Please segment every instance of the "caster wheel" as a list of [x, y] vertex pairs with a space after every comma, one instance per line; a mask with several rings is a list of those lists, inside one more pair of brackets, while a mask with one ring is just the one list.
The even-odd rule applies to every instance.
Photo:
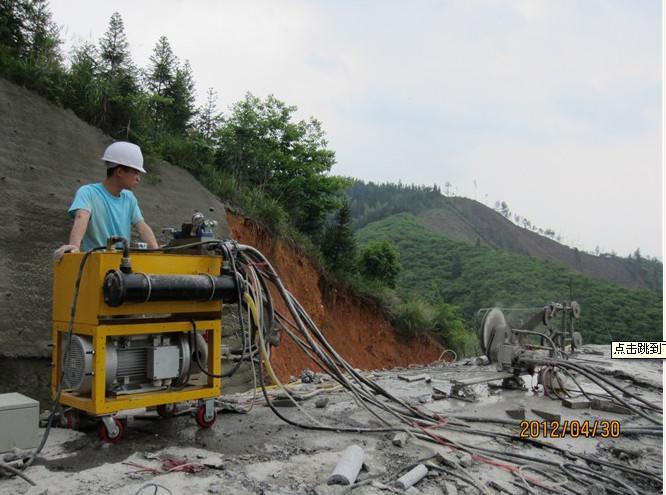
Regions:
[[65, 411], [63, 415], [64, 419], [65, 427], [69, 429], [78, 430], [81, 424], [81, 420], [79, 412], [75, 410], [71, 409], [66, 411]]
[[215, 423], [217, 415], [216, 411], [213, 411], [213, 415], [212, 419], [208, 420], [205, 419], [205, 405], [200, 405], [197, 410], [195, 414], [195, 419], [198, 425], [202, 428], [206, 429], [211, 427]]
[[176, 409], [176, 403], [170, 403], [168, 404], [164, 404], [157, 406], [156, 410], [159, 416], [163, 418], [171, 418], [175, 415]]
[[121, 420], [115, 417], [113, 419], [118, 428], [118, 432], [114, 437], [110, 436], [109, 432], [106, 426], [103, 422], [99, 425], [98, 431], [98, 435], [101, 440], [106, 443], [116, 444], [120, 442], [124, 436], [125, 427]]

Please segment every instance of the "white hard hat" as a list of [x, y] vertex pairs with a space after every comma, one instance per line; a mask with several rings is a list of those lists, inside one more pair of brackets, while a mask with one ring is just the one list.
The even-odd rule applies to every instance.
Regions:
[[143, 167], [143, 158], [140, 147], [132, 143], [121, 141], [113, 143], [107, 147], [102, 158], [106, 162], [108, 167], [112, 167], [118, 165], [123, 165], [137, 170], [143, 173], [147, 173]]

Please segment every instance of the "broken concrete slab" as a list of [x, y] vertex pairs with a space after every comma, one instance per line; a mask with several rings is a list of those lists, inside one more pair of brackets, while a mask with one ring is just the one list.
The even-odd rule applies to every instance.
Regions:
[[591, 405], [591, 401], [586, 399], [565, 399], [561, 402], [563, 406], [571, 409], [588, 409]]
[[288, 398], [284, 398], [282, 399], [275, 399], [271, 402], [273, 406], [278, 407], [296, 407], [295, 403], [290, 399]]
[[598, 399], [600, 398], [594, 398], [591, 403], [591, 408], [597, 410], [614, 413], [623, 414], [632, 414], [632, 412], [629, 408], [608, 400]]
[[508, 416], [513, 419], [522, 420], [526, 419], [526, 413], [525, 408], [520, 408], [512, 409], [508, 409], [505, 411]]
[[408, 382], [412, 382], [424, 380], [424, 381], [428, 382], [432, 379], [427, 375], [423, 374], [418, 374], [420, 375], [398, 375], [398, 379]]
[[561, 415], [559, 414], [553, 413], [548, 411], [535, 409], [531, 409], [532, 413], [548, 421], [561, 421]]

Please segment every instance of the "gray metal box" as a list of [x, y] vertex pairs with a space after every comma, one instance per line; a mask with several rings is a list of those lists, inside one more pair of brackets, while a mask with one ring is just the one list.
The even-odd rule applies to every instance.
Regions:
[[35, 400], [18, 393], [8, 393], [4, 394], [0, 394], [0, 453], [6, 452], [15, 448], [26, 449], [33, 449], [37, 447], [39, 440], [38, 428], [39, 424], [39, 402]]
[[179, 374], [180, 364], [180, 355], [178, 346], [161, 346], [152, 348], [152, 353], [149, 349], [147, 364], [147, 375], [151, 380], [176, 378]]

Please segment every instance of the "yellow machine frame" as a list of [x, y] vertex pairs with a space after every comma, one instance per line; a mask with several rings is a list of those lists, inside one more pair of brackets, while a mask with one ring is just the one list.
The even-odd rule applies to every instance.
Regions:
[[[90, 254], [82, 274], [73, 326], [73, 334], [91, 336], [93, 346], [93, 376], [91, 394], [83, 395], [63, 390], [59, 398], [60, 403], [96, 416], [109, 415], [123, 410], [155, 406], [186, 401], [210, 399], [221, 395], [221, 379], [208, 376], [206, 385], [187, 386], [180, 390], [169, 390], [131, 394], [117, 397], [108, 397], [106, 389], [106, 346], [108, 337], [192, 331], [192, 321], [197, 331], [208, 331], [208, 371], [215, 376], [221, 373], [221, 316], [222, 303], [218, 301], [171, 301], [167, 302], [125, 303], [117, 307], [105, 305], [103, 294], [103, 282], [107, 271], [119, 269], [121, 253], [114, 251], [101, 251]], [[53, 289], [53, 324], [52, 331], [53, 353], [51, 392], [55, 399], [60, 380], [62, 353], [61, 338], [68, 330], [77, 275], [84, 253], [67, 254], [54, 266]], [[201, 274], [219, 275], [222, 261], [220, 256], [153, 253], [133, 253], [131, 259], [134, 272], [159, 275], [164, 274], [194, 275]]]

